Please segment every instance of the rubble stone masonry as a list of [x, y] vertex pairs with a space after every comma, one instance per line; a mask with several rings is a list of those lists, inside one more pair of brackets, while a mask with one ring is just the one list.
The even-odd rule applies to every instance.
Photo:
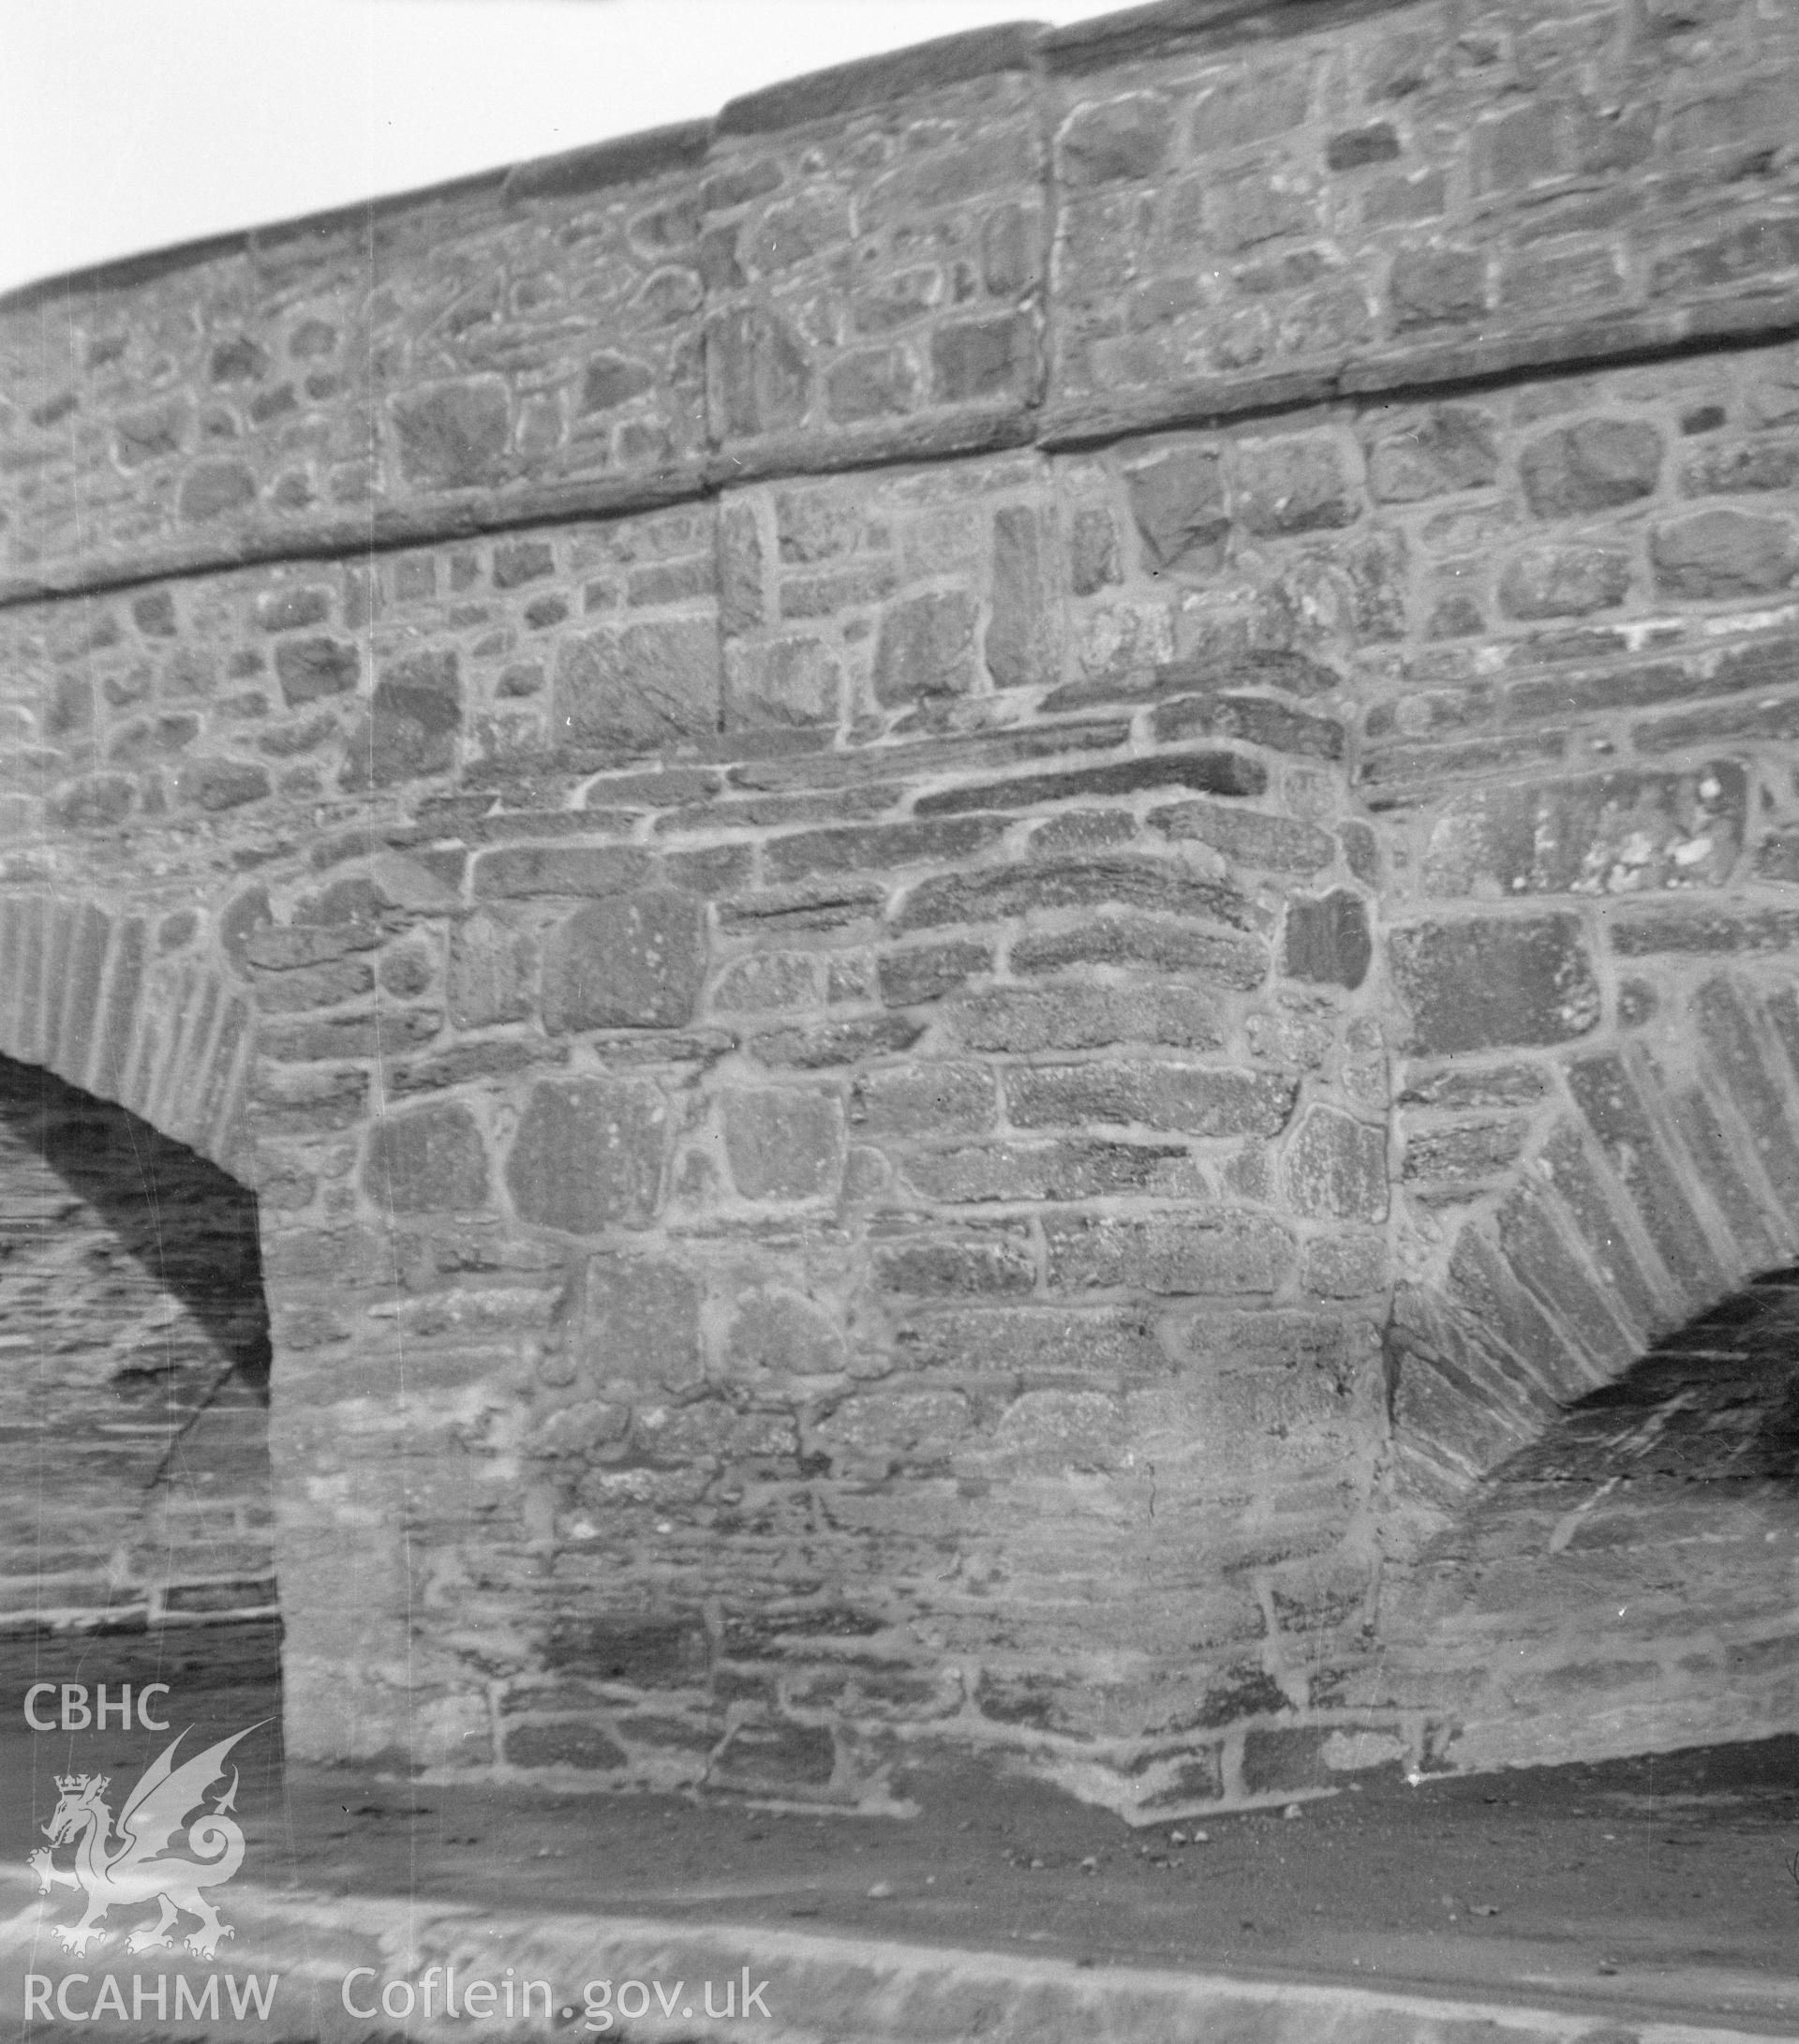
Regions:
[[[7, 605], [0, 618], [0, 1052], [127, 1108], [256, 1190], [274, 1347], [271, 1429], [290, 1751], [885, 1808], [933, 1754], [979, 1750], [1135, 1814], [1289, 1798], [1380, 1762], [1456, 1764], [1454, 1698], [1387, 1649], [1417, 1560], [1493, 1470], [1673, 1330], [1799, 1249], [1799, 332], [1798, 15], [1771, 0], [1173, 2], [1058, 31], [993, 29], [773, 88], [702, 124], [32, 288], [4, 305]], [[1717, 1722], [1799, 1730], [1799, 1696], [1770, 1648]], [[1603, 1681], [1570, 1684], [1569, 1751], [1610, 1751]]]

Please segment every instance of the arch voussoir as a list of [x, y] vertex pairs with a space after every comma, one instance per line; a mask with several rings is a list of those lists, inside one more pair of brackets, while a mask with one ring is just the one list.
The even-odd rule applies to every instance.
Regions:
[[182, 967], [173, 998], [152, 983], [152, 939], [147, 920], [95, 901], [33, 892], [0, 899], [0, 1052], [126, 1108], [164, 1134], [230, 1170], [240, 1148], [239, 1128], [254, 1016], [250, 1004], [206, 963], [192, 962]]
[[1619, 1379], [1656, 1339], [1704, 1314], [1755, 1276], [1799, 1254], [1799, 995], [1728, 971], [1704, 979], [1657, 1036], [1565, 1053], [1560, 1071], [1569, 1103], [1496, 1191], [1464, 1216], [1434, 1278], [1406, 1289], [1393, 1321], [1395, 1454], [1402, 1481], [1439, 1504], [1465, 1492], [1577, 1399]]

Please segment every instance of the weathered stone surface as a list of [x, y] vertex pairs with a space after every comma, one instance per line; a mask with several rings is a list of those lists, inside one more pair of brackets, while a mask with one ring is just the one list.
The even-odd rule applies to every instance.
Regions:
[[493, 917], [478, 913], [457, 926], [452, 937], [448, 978], [448, 998], [451, 1020], [460, 1028], [476, 1028], [523, 1020], [530, 1013], [533, 1000], [537, 952], [533, 939]]
[[929, 338], [933, 395], [942, 403], [969, 402], [1020, 395], [1034, 366], [1033, 330], [1028, 318], [1018, 315], [936, 326]]
[[1174, 132], [1174, 112], [1162, 95], [1139, 91], [1079, 107], [1069, 116], [1056, 138], [1057, 165], [1063, 178], [1073, 187], [1092, 186], [1122, 179], [1142, 179], [1153, 176], [1163, 167]]
[[1799, 574], [1799, 534], [1791, 521], [1720, 507], [1656, 527], [1650, 538], [1658, 591], [1667, 597], [1715, 600], [1773, 593], [1789, 588]]
[[1360, 506], [1348, 480], [1342, 448], [1331, 435], [1313, 435], [1263, 441], [1241, 441], [1235, 450], [1237, 484], [1232, 497], [1235, 515], [1249, 531], [1268, 537], [1346, 526], [1360, 515]]
[[623, 846], [569, 846], [535, 843], [507, 847], [480, 855], [474, 862], [473, 889], [477, 898], [527, 898], [534, 896], [615, 895], [636, 888], [647, 874], [648, 861], [644, 852]]
[[1729, 877], [1743, 840], [1747, 789], [1742, 768], [1718, 760], [1686, 773], [1623, 773], [1476, 791], [1445, 806], [1431, 831], [1422, 866], [1425, 884], [1433, 893], [1510, 899], [1522, 894], [1573, 892], [1604, 895], [1673, 888], [1718, 887]]
[[216, 520], [242, 511], [259, 496], [256, 473], [242, 462], [233, 460], [206, 460], [196, 463], [182, 482], [177, 501], [179, 515], [185, 522], [201, 523]]
[[1276, 1291], [1295, 1261], [1292, 1239], [1277, 1222], [1260, 1216], [1193, 1210], [1138, 1218], [1051, 1215], [1044, 1222], [1050, 1284], [1058, 1290], [1134, 1289], [1155, 1293], [1217, 1295], [1267, 1293]]
[[1199, 1136], [1273, 1135], [1286, 1126], [1299, 1089], [1288, 1075], [1158, 1062], [1109, 1060], [1084, 1064], [1015, 1067], [1006, 1071], [1004, 1084], [1010, 1118], [1018, 1127], [1082, 1126], [1092, 1123], [1137, 1124]]
[[763, 1064], [815, 1069], [852, 1064], [909, 1050], [925, 1032], [925, 1024], [903, 1015], [885, 1013], [759, 1033], [750, 1040], [751, 1052]]
[[1335, 846], [1329, 835], [1310, 823], [1201, 800], [1174, 805], [1151, 812], [1149, 822], [1169, 838], [1208, 843], [1232, 860], [1269, 870], [1309, 874], [1334, 861]]
[[1221, 456], [1213, 449], [1175, 450], [1125, 471], [1131, 507], [1145, 549], [1146, 564], [1151, 573], [1205, 572], [1216, 567], [1222, 559], [1222, 545], [1229, 530]]
[[1108, 1379], [1119, 1375], [1162, 1375], [1169, 1365], [1152, 1330], [1151, 1316], [1142, 1310], [1110, 1307], [1073, 1309], [1062, 1305], [1021, 1306], [945, 1307], [916, 1315], [897, 1330], [896, 1351], [910, 1365], [923, 1369], [963, 1370], [1044, 1376], [1063, 1374]]
[[275, 649], [275, 671], [288, 707], [299, 707], [322, 697], [354, 691], [360, 679], [361, 657], [356, 645], [321, 635], [284, 641]]
[[966, 694], [974, 685], [975, 605], [964, 592], [951, 590], [906, 598], [892, 604], [883, 614], [874, 655], [873, 686], [876, 701], [889, 708], [940, 696]]
[[1383, 1219], [1389, 1207], [1385, 1130], [1355, 1120], [1329, 1106], [1314, 1103], [1301, 1118], [1286, 1146], [1282, 1177], [1292, 1210], [1308, 1217], [1372, 1221]]
[[906, 1066], [868, 1071], [857, 1076], [851, 1095], [850, 1124], [857, 1132], [872, 1136], [908, 1136], [976, 1133], [991, 1127], [997, 1118], [998, 1082], [990, 1067], [950, 1060], [927, 1060]]
[[[284, 1013], [335, 1006], [369, 992], [374, 983], [374, 971], [366, 960], [353, 957], [270, 977], [258, 987], [258, 1007], [260, 1013]], [[409, 989], [413, 994], [424, 991], [423, 985]]]
[[1027, 975], [1063, 971], [1073, 965], [1097, 963], [1129, 968], [1145, 967], [1163, 972], [1190, 971], [1220, 986], [1244, 992], [1258, 988], [1266, 980], [1271, 963], [1265, 946], [1254, 938], [1193, 929], [1172, 920], [1165, 922], [1125, 916], [1105, 916], [1086, 924], [1047, 935], [1015, 938], [1010, 950], [1013, 970]]
[[599, 1028], [679, 1028], [691, 1022], [706, 966], [704, 906], [696, 898], [670, 889], [648, 889], [596, 901], [577, 912], [547, 936], [543, 956], [543, 1024], [552, 1035]]
[[721, 1094], [725, 1146], [734, 1183], [741, 1196], [751, 1201], [806, 1201], [833, 1194], [842, 1168], [844, 1138], [841, 1110], [836, 1098], [826, 1094], [789, 1088], [759, 1090], [730, 1088]]
[[1337, 720], [1306, 714], [1263, 698], [1227, 694], [1183, 696], [1160, 704], [1153, 714], [1155, 736], [1165, 742], [1199, 735], [1236, 739], [1278, 751], [1331, 760], [1341, 758], [1344, 748], [1344, 727]]
[[833, 873], [864, 869], [887, 871], [909, 864], [962, 862], [1000, 837], [1005, 826], [997, 818], [975, 816], [939, 821], [927, 819], [795, 833], [769, 839], [763, 855], [769, 877], [778, 882], [799, 879], [813, 873]]
[[1180, 1189], [1187, 1155], [1183, 1149], [1163, 1145], [1106, 1141], [1092, 1138], [1048, 1143], [1001, 1143], [916, 1152], [905, 1160], [905, 1177], [927, 1199], [950, 1204], [998, 1201], [1069, 1201], [1123, 1193]]
[[404, 1053], [430, 1040], [439, 1033], [441, 1017], [427, 1008], [338, 1015], [301, 1023], [266, 1027], [258, 1034], [258, 1049], [263, 1055], [287, 1063], [320, 1063], [346, 1058], [377, 1060]]
[[272, 792], [272, 783], [267, 769], [257, 764], [222, 757], [191, 758], [179, 768], [176, 781], [182, 798], [211, 813], [230, 810], [266, 797]]
[[1288, 903], [1282, 947], [1282, 970], [1286, 977], [1316, 983], [1338, 984], [1353, 990], [1361, 985], [1374, 956], [1366, 906], [1360, 897], [1343, 888], [1320, 898], [1294, 897]]
[[993, 954], [989, 947], [972, 942], [911, 947], [883, 953], [877, 968], [882, 999], [891, 1006], [908, 1006], [938, 1000], [964, 985], [969, 977], [987, 973], [993, 965]]
[[698, 1382], [704, 1371], [699, 1335], [700, 1289], [691, 1270], [671, 1261], [608, 1254], [591, 1256], [583, 1266], [571, 1338], [580, 1365], [593, 1382], [603, 1387], [616, 1380], [678, 1390]]
[[1717, 1297], [1727, 1281], [1689, 1199], [1679, 1164], [1659, 1137], [1625, 1059], [1610, 1052], [1574, 1060], [1567, 1069], [1567, 1083], [1617, 1177], [1632, 1201], [1652, 1244], [1683, 1292], [1691, 1300]]
[[734, 962], [720, 977], [710, 999], [715, 1008], [754, 1011], [813, 1007], [818, 1000], [818, 961], [806, 952], [756, 952]]
[[1482, 918], [1424, 925], [1393, 932], [1389, 941], [1390, 968], [1414, 1018], [1408, 1049], [1416, 1055], [1440, 1055], [1490, 1048], [1552, 1044], [1572, 1040], [1591, 1031], [1600, 1019], [1600, 996], [1575, 917], [1554, 916], [1513, 919]]
[[434, 650], [407, 655], [384, 669], [374, 692], [371, 714], [364, 733], [351, 744], [346, 786], [385, 786], [409, 778], [445, 770], [455, 763], [462, 719], [462, 693], [455, 652]]
[[1520, 473], [1531, 510], [1539, 517], [1556, 518], [1613, 508], [1654, 493], [1663, 453], [1662, 436], [1647, 422], [1593, 419], [1545, 435], [1527, 445], [1520, 459]]
[[1212, 1051], [1222, 1047], [1226, 1033], [1217, 999], [1202, 990], [1181, 985], [1153, 985], [1120, 987], [1063, 986], [1049, 988], [998, 988], [959, 1003], [950, 1026], [972, 1049], [1028, 1053], [1048, 1050], [1081, 1050], [1125, 1042], [1152, 1043]]
[[819, 1306], [788, 1291], [769, 1290], [753, 1294], [740, 1304], [725, 1337], [724, 1359], [727, 1371], [737, 1380], [752, 1380], [766, 1372], [780, 1377], [831, 1378], [842, 1371], [846, 1348], [840, 1329]]
[[840, 670], [829, 649], [814, 638], [789, 637], [727, 647], [723, 689], [723, 718], [726, 728], [736, 730], [772, 726], [836, 724], [840, 709]]
[[449, 1213], [479, 1210], [487, 1203], [488, 1166], [485, 1145], [472, 1115], [466, 1107], [445, 1102], [379, 1119], [371, 1132], [363, 1180], [367, 1192], [384, 1208], [398, 1213]]
[[615, 1222], [629, 1227], [646, 1227], [654, 1214], [662, 1179], [668, 1106], [660, 1089], [646, 1082], [597, 1079], [542, 1082], [533, 1086], [507, 1159], [506, 1177], [515, 1211], [524, 1221], [574, 1234], [594, 1234]]
[[994, 515], [990, 620], [982, 644], [987, 666], [997, 689], [1052, 686], [1060, 678], [1061, 649], [1056, 585], [1053, 573], [1054, 537], [1042, 515], [1028, 506], [1007, 506]]
[[1584, 616], [1622, 603], [1633, 581], [1630, 556], [1620, 548], [1570, 544], [1523, 548], [1508, 560], [1499, 581], [1499, 601], [1509, 617], [1525, 619]]
[[1184, 786], [1224, 796], [1257, 796], [1267, 791], [1268, 771], [1257, 760], [1229, 752], [1212, 751], [1159, 755], [951, 789], [920, 798], [915, 806], [918, 815], [938, 815], [975, 810], [1033, 807], [1048, 801], [1072, 798], [1125, 795], [1148, 787]]
[[954, 1236], [937, 1235], [877, 1244], [873, 1254], [876, 1271], [885, 1291], [922, 1297], [982, 1296], [1029, 1293], [1036, 1287], [1036, 1259], [1021, 1225], [994, 1222], [975, 1232], [973, 1222]]
[[710, 734], [720, 727], [722, 700], [722, 675], [718, 631], [709, 619], [682, 618], [606, 629], [559, 641], [552, 689], [557, 731], [565, 742], [647, 752], [659, 744]]
[[409, 482], [421, 486], [451, 489], [491, 485], [505, 479], [511, 425], [509, 395], [504, 380], [496, 375], [408, 392], [392, 399], [391, 410], [399, 449], [401, 471]]
[[1253, 929], [1265, 919], [1249, 899], [1234, 887], [1193, 876], [1171, 863], [1117, 858], [1088, 860], [1046, 860], [1031, 866], [993, 868], [966, 875], [947, 875], [924, 881], [911, 891], [896, 921], [900, 930], [1011, 918], [1036, 908], [1052, 909], [1115, 903], [1125, 907], [1153, 909]]
[[1479, 408], [1443, 404], [1389, 425], [1383, 421], [1370, 434], [1367, 457], [1369, 491], [1375, 501], [1405, 503], [1492, 484], [1498, 474], [1500, 459], [1497, 424], [1492, 413]]
[[706, 364], [709, 408], [724, 431], [751, 437], [796, 425], [805, 414], [810, 380], [804, 348], [785, 321], [762, 307], [745, 306], [719, 315], [707, 322]]
[[1517, 1159], [1529, 1131], [1529, 1123], [1519, 1116], [1474, 1121], [1408, 1130], [1405, 1141], [1402, 1176], [1410, 1181], [1472, 1183], [1498, 1176]]

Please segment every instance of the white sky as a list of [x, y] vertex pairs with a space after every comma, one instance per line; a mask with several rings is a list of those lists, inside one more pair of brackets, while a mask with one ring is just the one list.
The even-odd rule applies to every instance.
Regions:
[[280, 218], [714, 112], [730, 97], [808, 70], [989, 22], [1021, 19], [1063, 22], [1114, 10], [1102, 0], [0, 0], [0, 289], [111, 257]]

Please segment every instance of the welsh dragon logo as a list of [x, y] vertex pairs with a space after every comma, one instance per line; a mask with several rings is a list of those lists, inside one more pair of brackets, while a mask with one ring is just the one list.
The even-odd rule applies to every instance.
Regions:
[[[75, 1927], [56, 1927], [64, 1949], [80, 1956], [91, 1942], [110, 1935], [100, 1920], [112, 1911], [159, 1903], [158, 1921], [129, 1932], [126, 1945], [132, 1953], [174, 1944], [171, 1932], [183, 1914], [199, 1917], [201, 1926], [184, 1939], [188, 1951], [202, 1959], [213, 1959], [220, 1942], [235, 1933], [200, 1891], [223, 1886], [239, 1872], [245, 1850], [244, 1833], [232, 1815], [239, 1781], [234, 1767], [229, 1787], [209, 1809], [201, 1799], [224, 1778], [226, 1755], [256, 1724], [174, 1766], [184, 1731], [146, 1768], [114, 1820], [105, 1798], [111, 1779], [84, 1774], [56, 1778], [60, 1798], [44, 1830], [51, 1846], [31, 1851], [28, 1863], [37, 1875], [40, 1895], [63, 1885], [86, 1892], [86, 1912]], [[53, 1865], [53, 1851], [72, 1843], [76, 1858], [72, 1871]], [[165, 1851], [183, 1826], [191, 1858]]]

